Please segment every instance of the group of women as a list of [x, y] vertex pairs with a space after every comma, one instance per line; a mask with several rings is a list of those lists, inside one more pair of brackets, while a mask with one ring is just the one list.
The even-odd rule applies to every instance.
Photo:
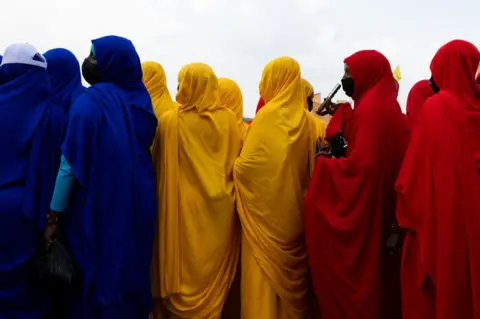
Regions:
[[[480, 62], [480, 51], [471, 43], [457, 39], [441, 47], [431, 62], [432, 79], [419, 81], [409, 93], [406, 118], [397, 102], [398, 88], [387, 59], [378, 51], [364, 49], [344, 59], [343, 90], [354, 100], [354, 109], [348, 104], [327, 107], [334, 114], [328, 127], [311, 113], [313, 88], [301, 75], [299, 63], [288, 57], [275, 58], [264, 68], [259, 86], [261, 100], [253, 122], [244, 124], [242, 92], [233, 79], [219, 78], [207, 64], [193, 62], [180, 69], [175, 101], [169, 96], [163, 67], [154, 61], [141, 63], [132, 41], [115, 35], [92, 40], [91, 50], [81, 65], [67, 49], [53, 49], [42, 55], [30, 44], [16, 44], [6, 47], [0, 69], [0, 319], [26, 319], [61, 318], [77, 319], [216, 318], [274, 319], [289, 318], [353, 319], [480, 318], [480, 286], [476, 271], [480, 268], [480, 203], [476, 200], [480, 194], [480, 89], [476, 79]], [[49, 249], [61, 238], [80, 273], [79, 283], [62, 300], [32, 277], [32, 263], [41, 248]], [[341, 133], [347, 142], [346, 156], [337, 158], [316, 153], [319, 144], [330, 143]], [[82, 87], [81, 73], [90, 86]]]

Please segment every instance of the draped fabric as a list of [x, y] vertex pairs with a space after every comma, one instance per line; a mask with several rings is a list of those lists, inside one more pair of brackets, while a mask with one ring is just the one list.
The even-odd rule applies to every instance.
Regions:
[[396, 296], [399, 278], [387, 265], [389, 261], [383, 250], [391, 225], [395, 219], [395, 198], [394, 183], [402, 161], [406, 142], [406, 134], [404, 118], [396, 98], [394, 80], [388, 60], [378, 51], [360, 51], [345, 59], [345, 63], [349, 66], [355, 85], [354, 95], [355, 109], [349, 117], [347, 128], [344, 132], [347, 137], [348, 148], [346, 157], [338, 158], [318, 157], [306, 198], [306, 212], [305, 216], [306, 238], [313, 283], [322, 313], [322, 319], [335, 319], [339, 318], [362, 319], [398, 318], [400, 313], [393, 303]]
[[66, 49], [61, 48], [57, 48], [47, 51], [44, 55], [48, 63], [48, 67], [47, 69], [49, 77], [51, 89], [54, 97], [54, 102], [57, 104], [68, 114], [69, 110], [71, 106], [78, 96], [85, 92], [85, 87], [82, 85], [79, 62], [72, 52]]
[[411, 132], [412, 127], [417, 119], [420, 112], [422, 106], [427, 100], [429, 98], [434, 95], [434, 93], [430, 85], [428, 80], [422, 80], [414, 84], [409, 93], [407, 99], [406, 109], [406, 113], [408, 118], [408, 127]]
[[233, 111], [236, 117], [239, 130], [243, 140], [245, 136], [248, 126], [247, 124], [243, 122], [243, 98], [242, 93], [237, 83], [230, 79], [224, 78], [220, 78], [218, 79], [220, 94], [220, 104], [225, 107]]
[[134, 46], [130, 40], [115, 36], [107, 36], [92, 41], [101, 73], [100, 83], [93, 85], [73, 103], [69, 116], [69, 122], [65, 140], [62, 147], [63, 153], [78, 181], [71, 195], [69, 209], [64, 214], [68, 243], [82, 274], [82, 293], [74, 298], [70, 307], [70, 318], [86, 318], [101, 319], [118, 318], [114, 315], [123, 312], [122, 318], [146, 318], [151, 307], [150, 268], [156, 205], [154, 176], [151, 160], [150, 148], [155, 134], [157, 123], [148, 93], [143, 84], [140, 61]]
[[[420, 287], [422, 272], [420, 265], [420, 252], [418, 244], [418, 237], [412, 230], [406, 230], [402, 252], [401, 275], [401, 281], [402, 293], [401, 298], [403, 307], [402, 311], [404, 316], [412, 319], [419, 318], [429, 319], [433, 313], [433, 300], [431, 294], [423, 294]], [[410, 91], [408, 96], [406, 109], [407, 113], [407, 130], [410, 138], [411, 133], [421, 112], [422, 107], [428, 99], [434, 95], [433, 91], [428, 80], [421, 80], [414, 85]], [[397, 216], [402, 216], [402, 206], [400, 201], [397, 205]], [[430, 282], [426, 281], [425, 286], [431, 289]], [[402, 217], [398, 220], [402, 224]]]
[[314, 89], [311, 83], [305, 79], [302, 78], [301, 80], [302, 88], [304, 89], [305, 97], [304, 106], [308, 111], [308, 106], [306, 98], [310, 97], [314, 93]]
[[353, 111], [350, 103], [342, 103], [338, 108], [331, 118], [326, 128], [325, 139], [330, 142], [332, 141], [337, 134], [341, 131], [344, 135], [348, 142], [348, 132], [349, 132], [347, 123], [352, 115]]
[[[312, 113], [310, 113], [315, 122], [316, 125], [317, 137], [323, 139], [325, 138], [326, 128], [327, 128], [327, 124], [317, 117]], [[309, 106], [308, 108], [307, 98], [313, 95], [314, 93], [314, 89], [310, 82], [302, 78], [301, 80], [303, 89], [304, 89], [305, 95], [304, 108], [308, 111]]]
[[475, 82], [475, 73], [480, 61], [480, 52], [473, 44], [459, 39], [446, 44], [438, 50], [430, 65], [432, 75], [440, 91], [424, 103], [412, 130], [410, 143], [397, 182], [398, 202], [397, 217], [400, 226], [408, 230], [406, 246], [402, 258], [403, 310], [405, 318], [434, 318], [438, 319], [457, 318], [471, 319], [480, 317], [480, 288], [479, 284], [480, 254], [480, 205], [478, 201], [480, 194], [480, 179], [478, 174], [480, 153], [480, 90]]
[[166, 74], [163, 68], [158, 62], [148, 61], [143, 63], [142, 62], [143, 80], [146, 88], [150, 94], [153, 106], [154, 112], [158, 119], [165, 113], [170, 110], [178, 108], [178, 106], [172, 99], [167, 86]]
[[49, 312], [50, 302], [46, 292], [34, 287], [31, 281], [29, 262], [35, 254], [41, 239], [40, 230], [43, 230], [45, 219], [49, 209], [49, 202], [52, 195], [60, 157], [60, 147], [65, 121], [65, 117], [61, 109], [53, 103], [46, 70], [40, 67], [20, 64], [7, 64], [0, 67], [0, 147], [1, 151], [0, 163], [0, 318], [36, 319], [44, 316]]
[[158, 197], [164, 199], [158, 207], [152, 281], [154, 298], [158, 301], [162, 297], [167, 309], [175, 318], [216, 318], [220, 316], [229, 289], [235, 276], [239, 251], [239, 225], [235, 210], [235, 201], [232, 171], [235, 159], [239, 154], [241, 139], [237, 119], [232, 111], [220, 105], [218, 80], [212, 69], [205, 64], [193, 63], [182, 68], [178, 76], [179, 88], [176, 98], [180, 108], [165, 113], [160, 119], [159, 130], [155, 144], [154, 156], [157, 179]]
[[243, 228], [242, 251], [242, 281], [241, 285], [242, 309], [242, 318], [273, 318], [303, 318], [306, 313], [306, 300], [308, 267], [306, 249], [304, 244], [303, 199], [313, 166], [316, 140], [315, 124], [304, 107], [304, 94], [301, 84], [300, 66], [294, 59], [286, 57], [281, 57], [270, 62], [264, 69], [260, 86], [260, 93], [266, 104], [257, 115], [250, 127], [241, 152], [235, 163], [234, 174], [237, 199], [237, 208]]

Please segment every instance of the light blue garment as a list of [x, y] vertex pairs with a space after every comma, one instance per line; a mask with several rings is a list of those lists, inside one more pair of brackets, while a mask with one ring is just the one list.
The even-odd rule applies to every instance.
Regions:
[[75, 175], [73, 174], [72, 169], [66, 158], [62, 154], [61, 158], [59, 170], [57, 175], [56, 182], [51, 203], [50, 208], [53, 211], [57, 213], [63, 213], [67, 208], [69, 203], [70, 193], [74, 184], [75, 179]]

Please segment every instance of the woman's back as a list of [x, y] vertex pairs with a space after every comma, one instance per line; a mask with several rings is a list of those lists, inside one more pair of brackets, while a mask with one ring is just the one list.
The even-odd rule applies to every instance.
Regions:
[[172, 314], [191, 318], [220, 316], [229, 288], [235, 274], [239, 246], [238, 227], [235, 211], [235, 204], [232, 172], [235, 159], [239, 153], [241, 137], [234, 113], [218, 104], [218, 81], [212, 69], [205, 64], [195, 63], [186, 66], [180, 71], [177, 97], [180, 107], [169, 111], [160, 118], [159, 127], [160, 134], [156, 138], [154, 157], [156, 165], [158, 189], [160, 199], [157, 228], [157, 245], [154, 255], [152, 284], [154, 297], [159, 305], [161, 299], [167, 299], [168, 309]]
[[[60, 157], [60, 146], [65, 118], [60, 108], [53, 104], [49, 89], [45, 63], [41, 63], [43, 58], [32, 46], [21, 44], [9, 47], [6, 51], [6, 58], [0, 69], [0, 146], [2, 153], [0, 160], [0, 310], [0, 317], [29, 318], [40, 318], [48, 312], [50, 304], [46, 292], [33, 290], [30, 275], [29, 262], [34, 255], [40, 239], [38, 235], [44, 225], [53, 189], [54, 180]], [[15, 51], [30, 58], [37, 58], [32, 65], [14, 62], [16, 55], [10, 55]]]

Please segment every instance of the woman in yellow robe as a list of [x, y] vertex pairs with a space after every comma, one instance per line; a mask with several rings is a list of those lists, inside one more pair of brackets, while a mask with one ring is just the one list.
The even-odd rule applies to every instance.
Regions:
[[240, 155], [235, 163], [234, 174], [237, 199], [237, 208], [242, 226], [242, 280], [241, 284], [242, 310], [242, 319], [252, 319], [303, 318], [306, 314], [306, 300], [308, 269], [306, 248], [304, 243], [303, 204], [306, 191], [315, 160], [316, 128], [314, 121], [304, 106], [305, 94], [301, 85], [300, 65], [293, 59], [286, 56], [274, 60], [265, 67], [259, 87], [260, 93], [266, 104], [257, 115], [251, 125]]
[[221, 105], [231, 110], [235, 113], [241, 136], [242, 136], [242, 140], [245, 135], [249, 125], [243, 122], [243, 97], [240, 88], [236, 82], [230, 79], [226, 78], [220, 78], [218, 79], [220, 91], [220, 101]]
[[148, 61], [143, 63], [142, 62], [143, 82], [146, 88], [150, 95], [155, 114], [158, 119], [166, 112], [177, 107], [177, 105], [172, 99], [167, 86], [166, 76], [165, 72], [163, 68], [158, 62]]
[[[323, 141], [325, 137], [327, 124], [317, 117], [314, 114], [310, 113], [311, 115], [314, 119], [316, 124], [317, 132], [317, 137], [321, 139]], [[310, 82], [305, 79], [302, 78], [302, 86], [304, 89], [306, 99], [309, 98], [313, 99], [314, 89]], [[304, 108], [305, 107], [308, 111], [309, 109], [307, 100], [305, 100]]]
[[233, 175], [234, 162], [240, 151], [240, 135], [235, 115], [229, 110], [219, 105], [219, 89], [217, 77], [209, 66], [201, 63], [194, 63], [184, 66], [178, 75], [179, 89], [176, 97], [179, 107], [164, 114], [159, 121], [159, 132], [156, 138], [154, 153], [154, 163], [157, 173], [159, 208], [152, 271], [152, 288], [157, 307], [160, 297], [169, 314], [169, 318], [219, 318], [230, 286], [235, 275], [239, 251], [240, 235], [240, 227], [235, 210]]

